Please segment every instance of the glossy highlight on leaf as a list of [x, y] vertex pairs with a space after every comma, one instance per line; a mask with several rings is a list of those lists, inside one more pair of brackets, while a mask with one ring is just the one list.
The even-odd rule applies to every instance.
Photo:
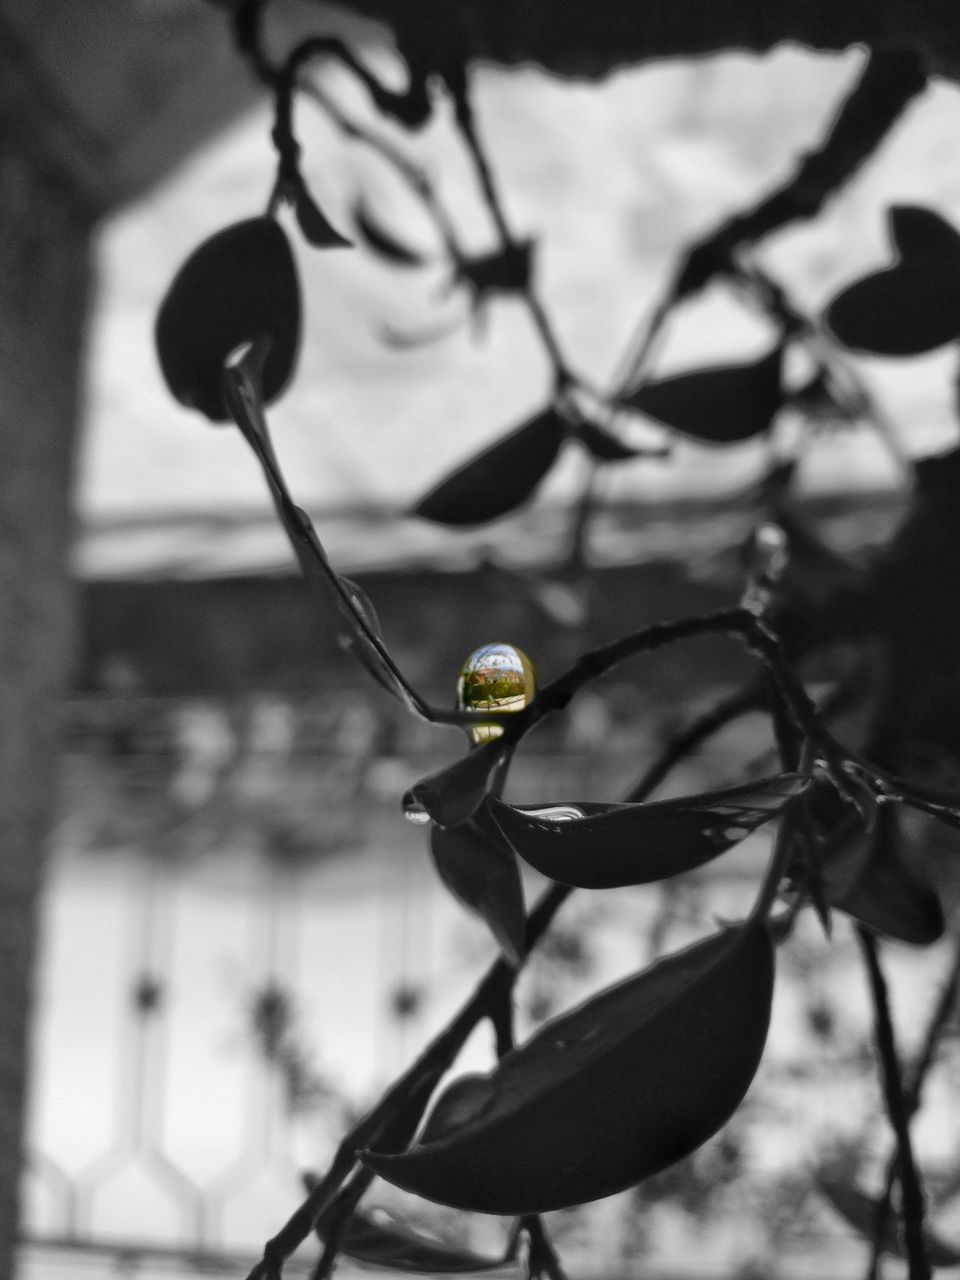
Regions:
[[552, 407], [529, 420], [468, 461], [447, 477], [418, 502], [412, 514], [452, 527], [485, 523], [515, 509], [529, 498], [554, 463], [567, 432], [566, 423]]
[[262, 403], [269, 404], [283, 392], [294, 370], [299, 349], [301, 304], [296, 268], [286, 235], [272, 218], [257, 217], [232, 225], [204, 242], [179, 269], [160, 306], [154, 331], [160, 367], [169, 389], [180, 403], [198, 410], [216, 423], [228, 419], [222, 384], [222, 369], [229, 355], [243, 344], [267, 341], [269, 346], [262, 370]]
[[487, 814], [480, 811], [476, 818], [445, 829], [432, 824], [430, 834], [430, 851], [441, 880], [459, 902], [485, 920], [509, 963], [516, 967], [525, 951], [526, 916], [522, 883], [515, 854]]
[[[872, 1244], [876, 1233], [878, 1206], [876, 1201], [857, 1187], [821, 1171], [815, 1180], [818, 1188], [838, 1214], [868, 1242]], [[934, 1267], [952, 1267], [960, 1264], [960, 1249], [944, 1240], [925, 1224], [923, 1231], [925, 1247], [930, 1264]], [[884, 1252], [903, 1259], [908, 1258], [898, 1214], [892, 1209], [887, 1216], [887, 1225], [883, 1240]]]
[[766, 928], [758, 922], [729, 927], [604, 991], [541, 1028], [528, 1042], [504, 1056], [489, 1077], [473, 1077], [446, 1107], [454, 1083], [435, 1105], [443, 1118], [439, 1124], [428, 1121], [421, 1139], [405, 1154], [363, 1153], [364, 1162], [381, 1176], [406, 1190], [458, 1208], [504, 1214], [544, 1212], [590, 1201], [618, 1192], [678, 1161], [713, 1135], [737, 1109], [757, 1069], [766, 1039], [774, 977], [773, 949]]
[[353, 216], [358, 230], [366, 245], [375, 253], [393, 265], [408, 267], [422, 266], [424, 262], [423, 256], [387, 232], [372, 216], [361, 202], [355, 207]]
[[804, 775], [787, 773], [769, 777], [752, 784], [652, 803], [569, 805], [533, 809], [490, 799], [487, 803], [492, 816], [519, 857], [550, 878], [575, 887], [601, 889], [662, 880], [701, 866], [730, 849], [762, 824], [774, 818], [808, 784]]

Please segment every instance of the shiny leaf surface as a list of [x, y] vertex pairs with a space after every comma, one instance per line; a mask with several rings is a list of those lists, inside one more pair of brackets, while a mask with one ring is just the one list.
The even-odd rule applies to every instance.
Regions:
[[550, 878], [572, 886], [599, 889], [657, 881], [694, 869], [722, 854], [779, 813], [806, 785], [806, 778], [797, 774], [781, 774], [748, 785], [653, 803], [517, 807], [492, 799], [487, 802], [493, 817], [518, 856]]
[[534, 417], [471, 459], [443, 480], [416, 504], [414, 514], [441, 524], [460, 526], [484, 523], [510, 512], [529, 498], [555, 461], [566, 433], [566, 424], [551, 407]]
[[622, 403], [702, 442], [724, 444], [746, 440], [765, 433], [784, 400], [781, 379], [783, 348], [779, 344], [766, 355], [753, 363], [708, 368], [645, 383], [625, 396]]
[[155, 326], [155, 339], [161, 370], [169, 389], [180, 403], [198, 410], [215, 422], [228, 420], [222, 385], [222, 370], [229, 355], [245, 343], [269, 342], [262, 370], [262, 400], [267, 405], [282, 393], [295, 369], [300, 337], [300, 291], [294, 260], [285, 234], [272, 218], [258, 217], [230, 226], [204, 242], [181, 267], [162, 301]]
[[441, 879], [458, 901], [485, 920], [509, 963], [517, 965], [525, 949], [525, 910], [522, 882], [515, 854], [487, 814], [481, 811], [476, 818], [446, 829], [432, 824], [430, 835], [430, 851]]
[[390, 1182], [443, 1204], [491, 1213], [522, 1214], [558, 1209], [613, 1194], [681, 1159], [717, 1131], [737, 1108], [755, 1073], [766, 1040], [774, 973], [772, 944], [764, 926], [750, 923], [724, 930], [603, 992], [549, 1023], [523, 1045], [506, 1055], [490, 1075], [462, 1080], [452, 1108], [446, 1101], [456, 1084], [441, 1097], [421, 1140], [403, 1154], [364, 1153], [365, 1163]]

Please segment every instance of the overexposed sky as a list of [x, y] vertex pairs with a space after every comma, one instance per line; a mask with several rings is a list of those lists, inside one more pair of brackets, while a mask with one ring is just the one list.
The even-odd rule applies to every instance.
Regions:
[[[821, 132], [861, 61], [857, 51], [836, 58], [783, 49], [767, 59], [736, 55], [694, 64], [678, 62], [618, 75], [600, 86], [561, 84], [531, 70], [478, 72], [478, 115], [516, 232], [540, 237], [537, 286], [574, 368], [608, 387], [633, 326], [653, 305], [683, 245], [778, 182]], [[304, 287], [305, 328], [299, 370], [284, 399], [271, 413], [276, 442], [299, 499], [315, 510], [366, 505], [407, 506], [449, 468], [542, 405], [549, 385], [544, 356], [523, 307], [513, 300], [495, 300], [477, 337], [468, 326], [427, 347], [397, 352], [378, 337], [384, 324], [413, 331], [453, 317], [458, 303], [438, 298], [446, 275], [439, 261], [417, 270], [390, 270], [363, 249], [320, 253], [295, 241]], [[168, 281], [187, 254], [207, 235], [262, 210], [273, 178], [268, 115], [258, 111], [191, 161], [167, 185], [105, 226], [99, 248], [103, 279], [92, 333], [86, 440], [81, 467], [80, 507], [87, 519], [155, 512], [222, 512], [266, 507], [263, 482], [236, 431], [213, 427], [173, 402], [161, 383], [152, 346], [152, 319]], [[960, 222], [960, 174], [951, 158], [960, 125], [960, 93], [940, 85], [912, 108], [878, 156], [815, 224], [779, 235], [764, 250], [765, 259], [806, 308], [818, 312], [838, 286], [888, 259], [884, 210], [890, 202], [927, 203]], [[431, 223], [394, 171], [360, 145], [343, 141], [308, 103], [298, 119], [311, 182], [330, 213], [350, 232], [349, 210], [361, 196], [391, 228], [428, 253], [434, 247]], [[923, 359], [861, 363], [882, 393], [894, 429], [914, 452], [952, 441], [948, 354]], [[672, 322], [659, 366], [664, 370], [757, 354], [769, 337], [756, 317], [715, 290]], [[667, 463], [640, 461], [615, 469], [609, 491], [649, 497], [736, 485], [749, 479], [759, 463], [755, 446], [723, 451], [688, 446]], [[482, 252], [496, 243], [461, 151], [443, 112], [436, 125], [412, 139], [413, 151], [432, 173], [468, 244]], [[810, 467], [819, 480], [861, 472], [867, 484], [891, 475], [883, 454], [862, 433], [818, 452]], [[542, 492], [544, 499], [572, 492], [583, 463], [567, 455]], [[339, 78], [332, 91], [361, 116], [364, 100]]]

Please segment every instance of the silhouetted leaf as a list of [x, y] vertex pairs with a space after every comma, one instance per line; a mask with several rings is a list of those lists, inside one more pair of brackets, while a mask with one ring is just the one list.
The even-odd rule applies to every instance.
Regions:
[[445, 829], [432, 824], [430, 835], [430, 851], [441, 879], [457, 900], [485, 920], [507, 959], [513, 965], [517, 965], [525, 949], [525, 912], [522, 882], [515, 854], [489, 818], [481, 809], [476, 818]]
[[623, 398], [623, 403], [683, 433], [708, 443], [723, 444], [746, 440], [767, 432], [784, 399], [781, 383], [783, 346], [779, 344], [760, 360], [747, 364], [714, 367], [673, 376], [641, 385]]
[[270, 341], [262, 373], [262, 400], [267, 405], [283, 392], [295, 367], [300, 337], [300, 292], [294, 260], [285, 234], [272, 218], [258, 217], [230, 226], [204, 242], [180, 268], [161, 303], [154, 335], [162, 373], [171, 392], [183, 404], [197, 409], [213, 421], [225, 421], [228, 416], [222, 385], [222, 371], [228, 355], [246, 342]]
[[455, 826], [473, 816], [489, 789], [492, 776], [508, 749], [499, 739], [471, 749], [465, 757], [455, 763], [419, 781], [403, 796], [403, 805], [408, 814], [420, 810], [440, 826]]
[[650, 451], [643, 449], [637, 449], [623, 443], [609, 431], [591, 422], [581, 422], [576, 429], [577, 437], [593, 456], [600, 461], [611, 462], [626, 460], [634, 458]]
[[940, 262], [912, 261], [867, 276], [851, 285], [835, 298], [826, 311], [826, 322], [838, 340], [850, 348], [887, 356], [908, 356], [928, 352], [957, 338], [960, 333], [960, 262], [952, 267]]
[[[353, 612], [337, 596], [337, 603], [344, 621], [340, 628], [339, 639], [342, 648], [353, 654], [379, 684], [396, 697], [406, 701], [406, 692], [375, 646], [371, 642]], [[382, 630], [374, 606], [364, 591], [351, 580], [341, 575], [339, 581], [370, 630], [377, 638], [382, 640]]]
[[420, 1140], [403, 1154], [363, 1153], [364, 1162], [390, 1182], [440, 1203], [491, 1213], [522, 1214], [558, 1209], [613, 1194], [679, 1160], [716, 1132], [737, 1108], [756, 1071], [766, 1038], [773, 984], [773, 950], [764, 926], [751, 923], [726, 929], [603, 992], [546, 1025], [525, 1044], [504, 1056], [492, 1074], [453, 1084], [439, 1100]]
[[[817, 1175], [816, 1182], [819, 1189], [838, 1214], [866, 1240], [871, 1243], [875, 1239], [878, 1206], [876, 1201], [858, 1188], [822, 1172]], [[933, 1267], [951, 1267], [960, 1264], [960, 1249], [945, 1241], [929, 1227], [924, 1225], [924, 1240], [929, 1261]], [[883, 1240], [884, 1251], [893, 1256], [906, 1259], [908, 1255], [904, 1243], [902, 1225], [896, 1211], [892, 1209], [887, 1214], [887, 1225]]]
[[798, 774], [781, 774], [748, 785], [657, 802], [606, 805], [512, 806], [495, 799], [487, 801], [491, 814], [517, 854], [541, 873], [562, 883], [585, 888], [608, 888], [662, 880], [703, 865], [742, 840], [763, 823], [775, 817], [807, 784], [806, 778]]
[[551, 407], [537, 415], [472, 458], [443, 480], [418, 502], [412, 514], [440, 523], [455, 526], [484, 523], [515, 509], [531, 495], [555, 461], [567, 430], [566, 423]]
[[294, 193], [294, 207], [298, 225], [305, 239], [313, 246], [319, 248], [352, 248], [352, 242], [340, 233], [328, 219], [309, 191], [302, 177], [298, 179]]
[[358, 204], [354, 210], [354, 219], [358, 230], [367, 246], [378, 255], [394, 265], [413, 267], [421, 266], [424, 262], [423, 256], [394, 237], [373, 219], [363, 204]]
[[495, 292], [524, 293], [529, 286], [532, 273], [533, 257], [533, 240], [525, 240], [512, 243], [491, 254], [460, 260], [456, 265], [456, 278], [469, 286], [478, 301]]
[[887, 808], [880, 811], [873, 831], [858, 833], [823, 854], [821, 863], [824, 892], [829, 903], [878, 933], [914, 945], [930, 945], [941, 937], [945, 928], [942, 905], [934, 889], [923, 881], [904, 863], [897, 850], [898, 829], [896, 812]]
[[892, 241], [901, 258], [915, 260], [932, 259], [960, 264], [960, 235], [950, 223], [930, 209], [916, 206], [892, 206], [888, 213]]

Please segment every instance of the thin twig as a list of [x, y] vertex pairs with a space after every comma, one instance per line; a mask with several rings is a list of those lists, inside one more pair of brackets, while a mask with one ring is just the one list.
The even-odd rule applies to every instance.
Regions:
[[858, 926], [857, 933], [864, 955], [874, 1010], [876, 1047], [881, 1064], [882, 1083], [890, 1124], [895, 1135], [901, 1187], [904, 1238], [910, 1280], [930, 1280], [931, 1271], [924, 1235], [924, 1194], [920, 1175], [914, 1157], [909, 1124], [910, 1113], [905, 1093], [891, 1015], [887, 985], [880, 963], [876, 938], [864, 926]]

